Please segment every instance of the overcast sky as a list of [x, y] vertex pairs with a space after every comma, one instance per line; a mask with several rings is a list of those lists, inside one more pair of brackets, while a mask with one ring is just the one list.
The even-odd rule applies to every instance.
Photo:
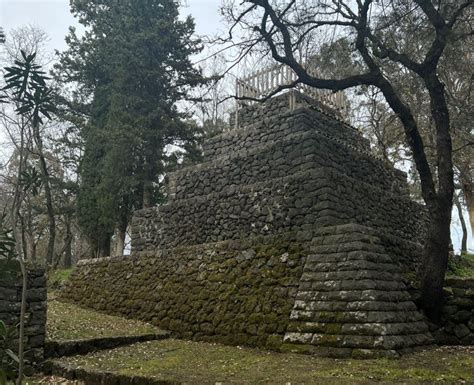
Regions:
[[[49, 35], [51, 40], [48, 46], [52, 49], [62, 50], [66, 48], [64, 38], [67, 33], [69, 25], [77, 25], [75, 20], [69, 10], [69, 0], [0, 0], [0, 24], [7, 32], [11, 29], [29, 24], [33, 24], [39, 27]], [[224, 30], [218, 8], [221, 0], [185, 0], [182, 13], [186, 14], [190, 14], [195, 18], [196, 24], [196, 32], [199, 34], [216, 34]]]
[[[7, 33], [11, 29], [30, 24], [36, 25], [46, 32], [50, 38], [48, 49], [52, 51], [56, 49], [60, 51], [64, 50], [66, 46], [64, 38], [68, 31], [68, 27], [77, 24], [69, 10], [69, 0], [0, 0], [0, 25]], [[190, 14], [195, 18], [196, 26], [196, 32], [199, 34], [213, 35], [225, 32], [225, 27], [219, 14], [219, 5], [222, 0], [183, 0], [185, 5], [182, 11], [185, 15]], [[453, 216], [452, 237], [455, 249], [459, 249], [460, 245], [461, 230], [459, 224], [456, 210], [453, 210]], [[469, 249], [474, 249], [473, 241], [469, 236]]]

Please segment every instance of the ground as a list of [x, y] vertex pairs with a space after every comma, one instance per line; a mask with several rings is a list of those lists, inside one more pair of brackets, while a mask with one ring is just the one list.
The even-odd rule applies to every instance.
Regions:
[[62, 362], [88, 369], [104, 370], [129, 375], [137, 375], [192, 384], [267, 384], [373, 384], [377, 383], [390, 384], [474, 384], [474, 348], [439, 348], [410, 355], [398, 360], [379, 359], [369, 360], [341, 360], [293, 354], [283, 354], [252, 349], [170, 339], [160, 341], [148, 342], [82, 356], [63, 358]]
[[[293, 354], [286, 354], [239, 347], [233, 347], [214, 344], [169, 339], [160, 341], [147, 342], [89, 354], [84, 356], [64, 357], [60, 362], [83, 368], [114, 372], [127, 375], [139, 375], [191, 384], [298, 384], [339, 384], [343, 385], [376, 384], [474, 384], [474, 347], [454, 347], [433, 349], [409, 355], [397, 360], [378, 359], [368, 360], [342, 360]], [[120, 335], [131, 335], [149, 332], [156, 329], [144, 323], [106, 315], [57, 301], [53, 296], [48, 312], [48, 338], [61, 339], [81, 339]], [[42, 384], [53, 383], [43, 379]]]
[[158, 329], [148, 324], [133, 320], [102, 314], [58, 301], [54, 295], [49, 295], [48, 306], [47, 337], [49, 339], [62, 341], [67, 340], [81, 340], [105, 337], [110, 337], [139, 335], [155, 333]]

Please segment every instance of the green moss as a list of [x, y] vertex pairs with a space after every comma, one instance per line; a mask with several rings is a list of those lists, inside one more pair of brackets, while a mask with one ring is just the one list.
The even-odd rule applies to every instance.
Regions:
[[318, 343], [318, 345], [328, 347], [339, 347], [340, 345], [341, 336], [337, 335], [325, 334], [320, 339]]
[[248, 322], [251, 324], [256, 324], [261, 322], [263, 318], [263, 315], [260, 313], [252, 313], [248, 318]]
[[280, 346], [281, 348], [282, 342], [283, 340], [281, 335], [276, 334], [272, 334], [267, 337], [265, 346], [267, 349], [274, 350], [279, 350]]
[[330, 324], [326, 324], [325, 327], [325, 332], [333, 335], [340, 334], [342, 328], [342, 324], [334, 323]]
[[447, 277], [474, 278], [474, 254], [463, 254], [462, 256], [456, 257], [452, 260], [449, 261]]
[[285, 353], [292, 353], [309, 354], [313, 353], [315, 348], [314, 347], [310, 345], [293, 344], [287, 343], [285, 343], [280, 346], [280, 352]]

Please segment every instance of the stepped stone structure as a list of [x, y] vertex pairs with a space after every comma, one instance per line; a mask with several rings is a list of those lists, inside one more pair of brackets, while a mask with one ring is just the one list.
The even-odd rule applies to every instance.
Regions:
[[408, 293], [409, 281], [414, 279], [426, 225], [423, 207], [409, 199], [405, 175], [372, 155], [368, 143], [359, 132], [316, 101], [295, 91], [275, 97], [263, 104], [254, 104], [239, 110], [238, 127], [209, 139], [203, 146], [204, 158], [200, 164], [185, 167], [169, 175], [168, 203], [156, 208], [136, 211], [132, 227], [132, 256], [83, 261], [79, 264], [62, 297], [96, 309], [146, 320], [171, 331], [177, 337], [340, 357], [395, 356], [430, 343], [432, 339], [427, 326]]

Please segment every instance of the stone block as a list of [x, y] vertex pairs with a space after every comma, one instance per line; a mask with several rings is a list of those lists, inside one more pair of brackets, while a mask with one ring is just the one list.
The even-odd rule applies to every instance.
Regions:
[[457, 338], [461, 339], [464, 337], [465, 337], [470, 334], [470, 330], [466, 325], [462, 324], [459, 324], [455, 326], [453, 331]]

